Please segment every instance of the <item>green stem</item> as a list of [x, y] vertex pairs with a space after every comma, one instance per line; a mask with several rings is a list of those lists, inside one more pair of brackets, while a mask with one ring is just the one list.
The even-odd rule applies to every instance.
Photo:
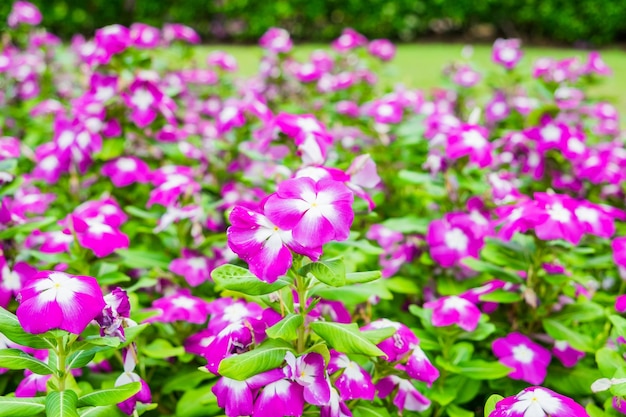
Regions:
[[66, 365], [66, 354], [64, 338], [62, 335], [61, 337], [57, 337], [57, 359], [58, 381], [58, 391], [61, 392], [65, 391], [65, 383], [67, 374]]
[[302, 276], [296, 272], [296, 290], [298, 297], [299, 308], [299, 312], [303, 319], [303, 323], [298, 329], [297, 347], [296, 348], [298, 353], [302, 353], [305, 349], [306, 337], [306, 304], [308, 289], [308, 283], [306, 279]]

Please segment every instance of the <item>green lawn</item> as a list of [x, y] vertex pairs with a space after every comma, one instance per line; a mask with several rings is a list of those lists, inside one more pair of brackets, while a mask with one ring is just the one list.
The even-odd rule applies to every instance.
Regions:
[[[440, 72], [449, 61], [461, 59], [462, 44], [448, 44], [430, 43], [428, 44], [407, 44], [398, 46], [398, 52], [396, 57], [385, 71], [385, 83], [401, 82], [408, 86], [428, 90], [433, 87], [441, 84]], [[613, 69], [614, 75], [592, 90], [592, 94], [608, 99], [617, 105], [620, 111], [626, 114], [626, 76], [626, 53], [618, 48], [601, 50], [601, 55], [607, 64]], [[196, 54], [197, 59], [202, 62], [207, 53], [213, 50], [220, 49], [228, 51], [236, 57], [239, 63], [241, 75], [250, 76], [258, 69], [258, 61], [262, 54], [261, 48], [254, 46], [211, 45], [199, 47]], [[525, 55], [520, 67], [529, 70], [536, 59], [547, 56], [559, 59], [575, 56], [585, 60], [587, 52], [573, 49], [534, 47], [524, 47]], [[472, 60], [478, 69], [487, 69], [493, 65], [490, 60], [491, 45], [476, 45], [474, 49]], [[328, 45], [320, 45], [307, 44], [296, 46], [297, 57], [304, 60], [313, 49], [328, 49]]]

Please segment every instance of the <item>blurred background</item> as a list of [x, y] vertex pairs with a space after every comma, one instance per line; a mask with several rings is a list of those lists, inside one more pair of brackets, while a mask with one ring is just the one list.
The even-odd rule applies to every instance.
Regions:
[[[44, 14], [42, 26], [66, 40], [76, 33], [91, 37], [96, 28], [115, 23], [129, 25], [134, 22], [141, 22], [160, 27], [165, 22], [185, 23], [195, 29], [206, 43], [255, 43], [268, 27], [274, 26], [286, 28], [295, 40], [311, 42], [326, 42], [337, 37], [344, 27], [352, 27], [369, 38], [385, 38], [406, 42], [430, 40], [435, 41], [489, 42], [498, 37], [520, 37], [528, 44], [593, 48], [626, 41], [626, 0], [349, 0], [153, 0], [31, 0]], [[0, 5], [0, 25], [4, 25], [13, 1], [1, 0]]]

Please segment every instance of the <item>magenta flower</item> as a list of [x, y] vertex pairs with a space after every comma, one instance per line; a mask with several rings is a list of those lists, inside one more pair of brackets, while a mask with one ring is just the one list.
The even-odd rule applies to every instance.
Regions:
[[320, 417], [352, 417], [352, 413], [348, 407], [344, 402], [335, 388], [331, 388], [331, 393], [330, 400], [328, 404], [320, 407]]
[[158, 46], [160, 42], [160, 32], [157, 28], [141, 23], [133, 23], [130, 28], [129, 34], [132, 45], [137, 48], [144, 49], [150, 49], [154, 48]]
[[167, 323], [182, 320], [190, 323], [201, 324], [207, 321], [208, 315], [208, 303], [204, 300], [198, 297], [192, 296], [188, 289], [180, 289], [174, 293], [154, 301], [152, 305], [153, 309], [160, 313], [157, 316], [149, 318], [146, 322], [153, 322], [155, 321]]
[[307, 177], [287, 180], [279, 184], [277, 192], [269, 197], [265, 204], [265, 214], [275, 225], [284, 230], [291, 230], [295, 241], [308, 248], [317, 248], [332, 240], [344, 240], [348, 238], [354, 215], [352, 208], [353, 194], [344, 184], [336, 181], [323, 179], [317, 182]]
[[350, 50], [367, 44], [367, 40], [364, 36], [353, 29], [349, 28], [345, 28], [339, 38], [335, 39], [331, 44], [333, 48], [339, 52], [346, 52]]
[[593, 51], [588, 54], [588, 59], [584, 67], [583, 72], [587, 74], [593, 74], [605, 76], [609, 76], [612, 75], [612, 70], [604, 61], [601, 57], [599, 52]]
[[34, 26], [39, 24], [42, 19], [42, 15], [38, 8], [30, 2], [24, 1], [16, 1], [13, 5], [12, 9], [7, 19], [7, 24], [11, 27], [15, 27], [21, 24], [33, 25]]
[[423, 394], [416, 389], [410, 381], [395, 375], [391, 375], [383, 378], [376, 385], [379, 398], [384, 398], [393, 392], [395, 387], [397, 387], [397, 392], [393, 400], [393, 403], [401, 413], [403, 410], [422, 412], [429, 408], [431, 403]]
[[131, 156], [124, 156], [106, 162], [102, 167], [101, 172], [103, 175], [111, 178], [111, 182], [117, 187], [124, 187], [136, 182], [145, 183], [149, 181], [150, 170], [149, 166], [139, 158]]
[[117, 286], [112, 292], [104, 297], [106, 305], [102, 311], [95, 319], [101, 328], [100, 332], [102, 336], [108, 336], [119, 337], [123, 342], [125, 339], [124, 328], [136, 325], [134, 321], [130, 319], [130, 302], [128, 297], [126, 291]]
[[285, 371], [287, 378], [294, 381], [303, 387], [303, 399], [310, 404], [320, 406], [329, 404], [331, 393], [331, 385], [325, 370], [326, 365], [324, 359], [320, 353], [309, 353], [297, 358], [291, 352], [287, 352], [285, 359], [287, 364]]
[[414, 345], [412, 349], [413, 349], [405, 367], [405, 370], [408, 376], [415, 379], [426, 383], [430, 387], [434, 381], [438, 379], [440, 375], [439, 371], [430, 361], [420, 346]]
[[171, 261], [169, 267], [172, 272], [184, 277], [188, 284], [195, 287], [206, 281], [210, 281], [210, 276], [213, 266], [210, 259], [187, 249], [183, 249], [182, 252], [183, 257], [175, 259]]
[[503, 338], [499, 338], [494, 341], [492, 345], [493, 352], [503, 365], [510, 367], [512, 370], [508, 377], [525, 381], [531, 384], [541, 384], [544, 380], [547, 372], [547, 368], [551, 360], [551, 355], [549, 351], [543, 347], [535, 343], [526, 336], [516, 332], [514, 332]]
[[520, 39], [497, 39], [494, 43], [492, 51], [492, 61], [497, 64], [501, 65], [507, 69], [510, 70], [514, 68], [522, 57], [522, 52], [520, 48]]
[[387, 361], [394, 362], [403, 359], [413, 348], [419, 344], [419, 340], [411, 330], [404, 324], [386, 319], [378, 319], [366, 325], [361, 328], [362, 331], [380, 329], [392, 327], [397, 331], [390, 337], [380, 342], [377, 346], [385, 353]]
[[448, 137], [448, 141], [446, 149], [446, 155], [452, 159], [458, 159], [464, 156], [468, 156], [470, 162], [475, 164], [481, 168], [489, 167], [493, 160], [493, 147], [491, 143], [488, 139], [488, 130], [481, 126], [468, 124], [455, 131]]
[[131, 110], [130, 119], [140, 128], [144, 128], [151, 124], [156, 118], [158, 114], [157, 110], [161, 110], [161, 103], [164, 99], [164, 95], [153, 81], [136, 78], [129, 87], [129, 93], [122, 94], [126, 104]]
[[539, 208], [544, 210], [548, 215], [543, 222], [536, 223], [534, 228], [538, 238], [543, 240], [564, 239], [575, 245], [578, 244], [585, 230], [585, 226], [581, 223], [575, 213], [579, 207], [579, 203], [572, 198], [566, 195], [551, 194], [538, 192], [534, 194], [535, 199]]
[[244, 208], [237, 205], [231, 212], [229, 219], [232, 225], [227, 231], [229, 248], [249, 264], [250, 271], [262, 280], [270, 283], [275, 281], [280, 276], [285, 274], [292, 264], [292, 255], [290, 250], [291, 246], [300, 253], [307, 252], [314, 252], [316, 260], [321, 253], [321, 245], [312, 251], [303, 250], [295, 241], [290, 230], [285, 230], [278, 227], [264, 215]]
[[253, 415], [256, 417], [265, 417], [288, 416], [300, 417], [303, 413], [304, 404], [303, 387], [297, 383], [284, 379], [280, 379], [265, 386], [255, 401]]
[[570, 417], [574, 416], [579, 417], [589, 417], [584, 407], [578, 404], [571, 399], [546, 388], [536, 386], [526, 388], [516, 395], [511, 397], [504, 398], [497, 403], [495, 410], [490, 413], [488, 417]]
[[152, 397], [150, 389], [147, 383], [137, 374], [131, 371], [124, 371], [116, 380], [114, 386], [116, 387], [136, 382], [140, 382], [141, 386], [140, 391], [123, 402], [117, 404], [121, 411], [128, 415], [132, 415], [136, 408], [138, 402], [146, 404], [151, 403]]
[[389, 61], [393, 59], [396, 53], [396, 47], [392, 42], [387, 39], [376, 39], [369, 42], [368, 47], [368, 51], [371, 55], [376, 57], [383, 61]]
[[565, 367], [570, 368], [576, 365], [585, 355], [585, 353], [576, 349], [572, 348], [568, 342], [564, 341], [556, 341], [552, 349], [552, 353]]
[[293, 44], [290, 37], [289, 32], [284, 29], [272, 27], [260, 38], [259, 43], [261, 47], [265, 49], [274, 53], [285, 53], [289, 52], [293, 48]]
[[480, 319], [481, 313], [476, 305], [464, 298], [456, 296], [441, 297], [438, 300], [425, 303], [423, 308], [432, 309], [432, 324], [437, 327], [444, 327], [456, 324], [465, 331], [471, 332], [475, 330], [478, 325]]
[[451, 267], [456, 264], [462, 259], [466, 257], [471, 257], [478, 258], [479, 252], [483, 245], [482, 240], [477, 238], [472, 231], [470, 227], [471, 221], [468, 216], [455, 216], [454, 213], [448, 213], [444, 218], [432, 221], [429, 226], [426, 240], [430, 247], [430, 252], [433, 259], [444, 267]]
[[221, 68], [222, 70], [230, 72], [237, 71], [237, 67], [238, 68], [236, 59], [230, 54], [226, 52], [222, 51], [215, 51], [208, 55], [207, 60], [207, 64], [210, 66], [215, 66]]
[[474, 70], [471, 66], [467, 65], [462, 65], [456, 72], [453, 77], [454, 83], [462, 87], [468, 88], [473, 86], [477, 84], [482, 78], [481, 74]]
[[164, 24], [162, 32], [164, 40], [168, 42], [175, 40], [179, 40], [187, 42], [192, 44], [196, 44], [200, 42], [200, 38], [198, 34], [191, 28], [185, 25], [181, 24], [171, 23], [173, 24]]
[[268, 385], [284, 378], [283, 372], [279, 369], [276, 369], [256, 375], [244, 381], [239, 381], [224, 377], [220, 378], [211, 389], [217, 398], [218, 406], [224, 409], [226, 416], [233, 417], [252, 415], [254, 407], [254, 398], [261, 387]]
[[331, 359], [328, 365], [328, 373], [331, 374], [342, 371], [341, 375], [335, 380], [334, 384], [339, 392], [340, 398], [344, 401], [358, 399], [373, 400], [375, 393], [375, 387], [372, 381], [371, 375], [355, 362], [350, 360], [347, 355], [332, 350], [331, 353]]
[[52, 329], [61, 329], [79, 335], [95, 317], [100, 313], [106, 304], [101, 290], [95, 278], [84, 276], [75, 276], [56, 271], [41, 271], [31, 278], [19, 293], [17, 298], [20, 303], [16, 314], [21, 325], [26, 332], [37, 334], [46, 332]]

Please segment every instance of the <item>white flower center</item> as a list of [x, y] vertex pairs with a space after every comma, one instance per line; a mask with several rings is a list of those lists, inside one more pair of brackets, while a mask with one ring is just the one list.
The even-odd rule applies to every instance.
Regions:
[[457, 228], [454, 228], [444, 234], [444, 241], [447, 247], [451, 249], [456, 250], [460, 252], [464, 252], [467, 250], [469, 243], [469, 239], [465, 233], [461, 230]]
[[523, 364], [528, 364], [532, 362], [535, 355], [535, 353], [524, 344], [513, 347], [513, 356], [515, 360]]
[[558, 222], [563, 223], [567, 223], [570, 221], [572, 213], [567, 209], [560, 204], [561, 203], [558, 203], [548, 206], [547, 211], [551, 219]]
[[487, 140], [478, 132], [475, 130], [470, 130], [462, 134], [463, 143], [468, 146], [475, 149], [479, 149], [483, 148], [487, 144]]
[[116, 166], [120, 171], [125, 172], [132, 172], [136, 170], [137, 168], [137, 164], [135, 160], [131, 158], [126, 158], [122, 157], [116, 162]]

